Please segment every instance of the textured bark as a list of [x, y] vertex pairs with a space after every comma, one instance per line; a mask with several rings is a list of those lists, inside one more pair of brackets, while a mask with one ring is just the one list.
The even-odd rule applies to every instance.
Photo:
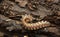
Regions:
[[[4, 36], [4, 37], [60, 37], [60, 0], [1, 0], [1, 2], [0, 2], [0, 31], [2, 35], [1, 35], [1, 37]], [[39, 24], [39, 23], [42, 23], [42, 24]], [[30, 16], [32, 16], [31, 18]], [[27, 15], [25, 16], [25, 15]], [[29, 16], [29, 15], [31, 15]], [[41, 22], [42, 21], [42, 22]], [[44, 21], [45, 21], [45, 22]], [[47, 22], [46, 21], [47, 21]], [[49, 22], [49, 23], [48, 22]], [[43, 23], [44, 23], [44, 24]], [[48, 23], [48, 24], [47, 23]], [[43, 25], [42, 25], [43, 24]], [[46, 25], [47, 24], [47, 25]], [[32, 26], [32, 27], [31, 27]], [[40, 28], [39, 27], [40, 27]], [[30, 29], [30, 30], [29, 30]], [[34, 30], [35, 29], [35, 30]]]

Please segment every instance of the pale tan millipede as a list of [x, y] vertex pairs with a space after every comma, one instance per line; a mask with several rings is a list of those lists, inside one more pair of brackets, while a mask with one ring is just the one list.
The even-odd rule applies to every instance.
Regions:
[[25, 28], [26, 29], [31, 30], [35, 30], [45, 27], [50, 26], [50, 23], [46, 21], [42, 21], [34, 23], [28, 23], [28, 21], [32, 21], [33, 17], [30, 15], [29, 15], [25, 14], [27, 15], [22, 15], [22, 19], [23, 25]]

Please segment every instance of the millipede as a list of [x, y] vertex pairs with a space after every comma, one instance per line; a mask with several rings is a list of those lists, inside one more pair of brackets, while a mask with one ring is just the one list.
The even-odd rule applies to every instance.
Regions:
[[25, 29], [32, 30], [36, 30], [42, 28], [49, 26], [50, 26], [50, 22], [45, 21], [41, 21], [34, 23], [28, 23], [28, 22], [33, 20], [33, 17], [30, 15], [26, 15], [28, 14], [22, 16], [22, 19], [23, 27], [24, 25]]

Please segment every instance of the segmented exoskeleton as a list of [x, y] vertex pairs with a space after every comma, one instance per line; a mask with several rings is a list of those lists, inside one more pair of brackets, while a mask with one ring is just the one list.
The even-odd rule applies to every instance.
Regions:
[[22, 18], [23, 26], [26, 28], [24, 29], [33, 30], [39, 29], [45, 27], [50, 26], [50, 23], [46, 21], [41, 21], [34, 23], [28, 23], [28, 22], [33, 20], [33, 17], [30, 15], [23, 15]]

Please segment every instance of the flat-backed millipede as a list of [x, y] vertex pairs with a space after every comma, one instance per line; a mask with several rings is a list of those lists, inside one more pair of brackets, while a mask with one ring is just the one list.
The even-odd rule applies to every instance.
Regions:
[[26, 15], [28, 14], [22, 16], [23, 27], [24, 25], [25, 29], [32, 30], [36, 30], [42, 28], [49, 26], [50, 26], [50, 23], [46, 21], [41, 21], [34, 23], [28, 23], [28, 21], [32, 21], [33, 19], [34, 18], [30, 15]]

